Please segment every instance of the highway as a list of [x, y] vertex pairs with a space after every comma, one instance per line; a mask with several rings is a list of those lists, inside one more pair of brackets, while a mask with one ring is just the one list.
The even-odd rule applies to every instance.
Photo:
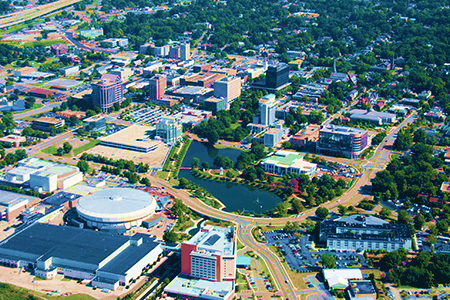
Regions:
[[52, 12], [81, 1], [82, 0], [61, 0], [56, 2], [55, 2], [37, 6], [26, 10], [9, 14], [1, 17], [0, 20], [0, 28], [4, 28], [19, 24], [25, 21], [34, 19], [40, 16], [48, 14]]
[[[257, 242], [251, 234], [251, 230], [258, 225], [275, 225], [284, 224], [288, 221], [296, 221], [301, 222], [315, 215], [315, 209], [311, 209], [295, 217], [274, 218], [256, 218], [234, 214], [219, 210], [208, 206], [200, 200], [196, 198], [191, 198], [185, 191], [174, 188], [166, 181], [156, 178], [151, 178], [152, 185], [158, 187], [163, 187], [171, 191], [174, 196], [180, 199], [193, 210], [202, 215], [221, 220], [232, 222], [238, 226], [237, 232], [239, 240], [245, 245], [252, 249], [264, 259], [280, 292], [285, 298], [296, 299], [298, 294], [293, 289], [293, 285], [287, 273], [276, 254], [272, 253], [266, 246]], [[389, 162], [389, 157], [391, 153], [391, 148], [395, 140], [395, 136], [399, 129], [404, 127], [415, 120], [416, 116], [415, 114], [405, 119], [396, 129], [392, 131], [378, 147], [372, 159], [366, 161], [362, 160], [360, 164], [363, 168], [362, 175], [351, 188], [342, 195], [339, 204], [335, 201], [320, 205], [330, 210], [337, 209], [337, 205], [356, 205], [363, 196], [360, 191], [365, 190], [369, 190], [371, 185], [371, 179], [375, 177], [377, 171], [384, 169]], [[344, 161], [343, 159], [335, 158], [326, 158], [335, 161]], [[371, 198], [367, 194], [363, 197]]]

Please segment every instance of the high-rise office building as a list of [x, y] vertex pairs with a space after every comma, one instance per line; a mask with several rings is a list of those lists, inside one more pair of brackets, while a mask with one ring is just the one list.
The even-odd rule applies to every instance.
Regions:
[[286, 64], [278, 64], [280, 65], [273, 66], [269, 66], [266, 72], [266, 79], [265, 86], [268, 88], [273, 89], [277, 89], [282, 86], [288, 83], [289, 81], [289, 66]]
[[159, 75], [155, 76], [149, 80], [149, 84], [148, 86], [149, 92], [149, 96], [151, 100], [159, 100], [163, 98], [167, 85], [167, 79], [165, 75]]
[[274, 94], [269, 94], [260, 99], [259, 103], [260, 115], [261, 119], [260, 123], [264, 125], [270, 125], [274, 123], [276, 119], [275, 116], [276, 111], [275, 96]]
[[92, 84], [92, 102], [93, 106], [99, 107], [103, 112], [110, 112], [115, 102], [121, 103], [123, 98], [123, 85], [120, 76], [111, 74], [103, 74], [101, 78], [98, 82]]
[[180, 60], [183, 61], [189, 60], [191, 58], [190, 53], [190, 44], [188, 41], [187, 43], [181, 44], [180, 47]]
[[161, 138], [162, 141], [166, 143], [175, 143], [182, 135], [182, 125], [180, 120], [174, 117], [164, 116], [166, 117], [162, 117], [156, 125], [156, 136]]
[[241, 79], [238, 77], [233, 78], [231, 77], [225, 77], [221, 79], [214, 82], [214, 96], [217, 98], [223, 98], [229, 101], [233, 100], [239, 97], [241, 93]]

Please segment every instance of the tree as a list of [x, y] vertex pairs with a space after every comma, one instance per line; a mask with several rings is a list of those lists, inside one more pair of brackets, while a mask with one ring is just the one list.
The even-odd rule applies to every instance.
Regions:
[[203, 192], [201, 188], [199, 186], [195, 191], [195, 193], [196, 197], [200, 198], [203, 197]]
[[176, 243], [179, 239], [179, 238], [178, 234], [173, 231], [165, 231], [163, 235], [163, 240], [167, 242], [174, 243]]
[[69, 142], [65, 142], [64, 141], [63, 146], [64, 153], [68, 154], [69, 153], [72, 151], [73, 147]]
[[59, 147], [57, 150], [57, 155], [60, 156], [64, 155], [65, 152], [63, 147]]
[[25, 99], [25, 108], [28, 109], [32, 108], [36, 101], [36, 98], [32, 96], [27, 96]]
[[414, 221], [414, 226], [417, 230], [421, 230], [425, 224], [426, 221], [425, 220], [424, 216], [421, 214], [419, 214], [415, 216]]
[[441, 220], [436, 223], [436, 227], [440, 233], [444, 234], [448, 233], [449, 229], [449, 225], [447, 221], [445, 220]]
[[321, 255], [322, 265], [326, 268], [331, 269], [335, 268], [336, 264], [336, 261], [334, 257], [330, 254], [323, 254]]
[[195, 156], [192, 160], [191, 164], [192, 168], [198, 168], [200, 164], [200, 160], [196, 157]]
[[202, 168], [205, 169], [209, 169], [209, 167], [210, 167], [208, 162], [204, 161], [203, 163], [202, 161]]
[[409, 214], [405, 210], [401, 210], [398, 214], [398, 218], [397, 222], [400, 224], [409, 224], [411, 222], [411, 218]]
[[391, 211], [388, 208], [384, 207], [383, 207], [380, 212], [379, 214], [381, 218], [385, 219], [389, 217], [391, 215]]
[[88, 162], [87, 162], [83, 160], [79, 160], [77, 164], [77, 166], [83, 174], [87, 173], [89, 169], [89, 165]]
[[315, 214], [319, 219], [321, 222], [327, 218], [329, 214], [329, 210], [327, 208], [323, 207], [318, 207], [316, 210]]
[[341, 205], [339, 205], [338, 208], [338, 210], [341, 215], [345, 215], [346, 211], [347, 213], [347, 208], [345, 206]]
[[74, 115], [72, 115], [71, 117], [70, 115], [69, 122], [71, 126], [75, 126], [79, 124], [78, 123], [81, 121]]
[[190, 185], [190, 181], [185, 178], [180, 178], [179, 181], [179, 185], [177, 186], [181, 189], [184, 189], [189, 188]]

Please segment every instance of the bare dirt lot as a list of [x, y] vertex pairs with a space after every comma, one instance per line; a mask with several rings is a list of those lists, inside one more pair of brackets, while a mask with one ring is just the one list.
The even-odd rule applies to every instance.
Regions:
[[168, 152], [169, 148], [164, 144], [160, 144], [156, 149], [147, 153], [136, 152], [136, 151], [125, 150], [104, 146], [97, 146], [85, 152], [90, 153], [96, 155], [98, 154], [109, 158], [118, 159], [123, 158], [121, 159], [131, 160], [135, 162], [135, 164], [143, 163], [147, 163], [151, 167], [161, 167]]

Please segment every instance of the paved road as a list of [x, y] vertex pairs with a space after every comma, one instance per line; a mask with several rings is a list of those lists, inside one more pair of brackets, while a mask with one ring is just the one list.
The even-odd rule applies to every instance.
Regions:
[[43, 107], [33, 110], [19, 114], [15, 114], [14, 117], [15, 120], [23, 118], [29, 116], [37, 114], [51, 110], [55, 107], [59, 107], [61, 104], [61, 102], [52, 102], [50, 103], [46, 103]]
[[[265, 246], [255, 241], [251, 233], [252, 228], [259, 225], [278, 224], [284, 224], [288, 221], [303, 221], [315, 214], [315, 208], [307, 211], [299, 216], [273, 219], [271, 218], [256, 218], [238, 215], [222, 211], [208, 206], [196, 198], [192, 198], [184, 191], [173, 188], [166, 182], [160, 179], [152, 178], [152, 185], [159, 187], [164, 187], [172, 192], [174, 196], [180, 199], [193, 210], [201, 214], [214, 218], [233, 222], [239, 226], [237, 232], [239, 238], [243, 244], [249, 247], [259, 254], [265, 261], [279, 290], [285, 298], [296, 299], [297, 295], [293, 289], [293, 285], [278, 257]], [[331, 209], [336, 209], [339, 204], [346, 205], [355, 205], [362, 198], [361, 191], [364, 186], [370, 188], [371, 183], [370, 180], [375, 176], [376, 172], [384, 168], [389, 162], [389, 157], [395, 136], [399, 129], [414, 121], [416, 115], [411, 115], [394, 130], [388, 136], [378, 147], [374, 156], [369, 160], [364, 163], [362, 175], [352, 187], [340, 197], [340, 202], [329, 202], [321, 206]]]

